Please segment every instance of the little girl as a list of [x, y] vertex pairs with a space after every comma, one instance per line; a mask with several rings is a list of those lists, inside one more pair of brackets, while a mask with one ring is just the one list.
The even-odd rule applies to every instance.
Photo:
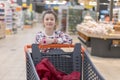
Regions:
[[57, 21], [57, 16], [55, 12], [50, 10], [46, 10], [48, 11], [45, 11], [42, 18], [42, 22], [44, 27], [44, 30], [37, 33], [35, 40], [35, 43], [38, 44], [44, 45], [49, 44], [72, 44], [72, 39], [69, 35], [64, 33], [60, 31], [56, 31]]

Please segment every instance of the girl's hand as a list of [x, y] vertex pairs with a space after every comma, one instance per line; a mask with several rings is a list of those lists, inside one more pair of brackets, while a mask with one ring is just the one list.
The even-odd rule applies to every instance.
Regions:
[[40, 44], [44, 45], [48, 44], [57, 43], [57, 39], [53, 38], [55, 39], [48, 38], [44, 38], [46, 39], [42, 39], [40, 43]]
[[46, 38], [46, 44], [52, 44], [54, 41], [54, 39], [48, 38]]

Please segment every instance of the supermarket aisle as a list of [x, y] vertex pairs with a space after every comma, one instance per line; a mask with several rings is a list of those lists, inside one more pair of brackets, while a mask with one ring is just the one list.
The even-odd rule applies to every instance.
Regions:
[[[0, 39], [0, 80], [26, 80], [26, 68], [25, 63], [24, 46], [27, 44], [31, 44], [34, 40], [35, 35], [38, 31], [43, 29], [44, 28], [40, 27], [40, 24], [38, 24], [34, 27], [29, 29], [19, 30], [17, 34], [13, 35], [9, 35], [4, 39]], [[103, 76], [104, 76], [106, 80], [119, 80], [120, 78], [119, 76], [120, 72], [120, 66], [119, 62], [120, 64], [120, 59], [108, 58], [104, 58], [92, 56], [90, 56], [90, 57], [92, 61], [95, 65], [96, 67]], [[73, 39], [74, 44], [75, 43], [80, 41], [77, 39], [77, 35], [71, 35]]]
[[25, 62], [24, 49], [24, 45], [26, 44], [30, 44], [34, 41], [35, 33], [39, 31], [37, 30], [43, 29], [39, 27], [34, 27], [30, 29], [25, 29], [22, 31], [23, 30], [18, 30], [18, 33], [16, 34], [11, 35], [7, 35], [5, 39], [1, 39], [0, 42], [0, 80], [26, 80], [26, 72], [25, 68], [26, 70]]

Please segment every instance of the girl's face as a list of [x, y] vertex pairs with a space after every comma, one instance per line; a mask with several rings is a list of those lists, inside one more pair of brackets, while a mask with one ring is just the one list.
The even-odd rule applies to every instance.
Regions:
[[56, 23], [55, 16], [52, 14], [46, 14], [44, 17], [43, 21], [43, 25], [44, 25], [46, 29], [50, 29], [50, 30], [55, 28]]

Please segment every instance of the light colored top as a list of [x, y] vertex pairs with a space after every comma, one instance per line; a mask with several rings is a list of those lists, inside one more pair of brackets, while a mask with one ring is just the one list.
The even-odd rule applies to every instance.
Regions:
[[52, 36], [48, 36], [44, 31], [41, 31], [36, 34], [35, 43], [38, 44], [39, 44], [42, 39], [43, 41], [43, 37], [45, 40], [45, 38], [49, 38], [53, 39], [55, 38], [59, 41], [57, 43], [61, 44], [66, 43], [71, 44], [72, 43], [72, 39], [69, 35], [64, 33], [61, 31], [55, 31]]

